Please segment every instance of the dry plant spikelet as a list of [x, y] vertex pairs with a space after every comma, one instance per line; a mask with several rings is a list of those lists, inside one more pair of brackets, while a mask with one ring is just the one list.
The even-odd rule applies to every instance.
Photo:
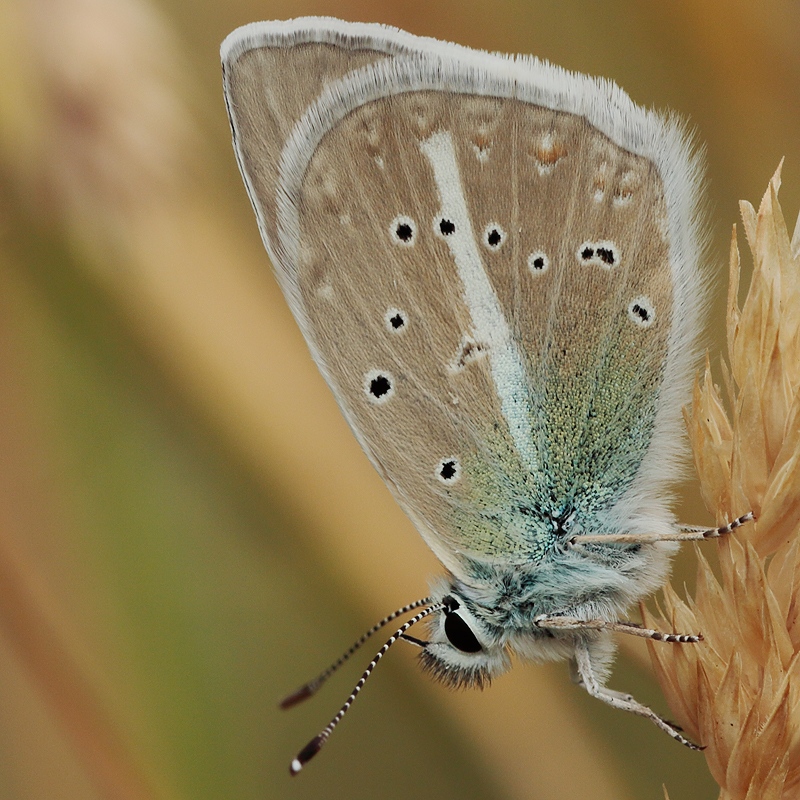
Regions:
[[[780, 181], [779, 166], [756, 213], [750, 203], [740, 203], [745, 232], [755, 263], [748, 295], [741, 310], [738, 303], [740, 266], [735, 227], [731, 247], [727, 325], [729, 369], [722, 363], [732, 414], [725, 410], [718, 387], [712, 383], [708, 361], [702, 381], [696, 380], [691, 410], [684, 412], [704, 501], [721, 525], [752, 509], [758, 521], [719, 541], [719, 581], [699, 548], [697, 585], [694, 597], [683, 602], [669, 585], [664, 592], [666, 619], [659, 622], [676, 630], [702, 631], [706, 642], [693, 647], [650, 647], [651, 658], [673, 713], [691, 736], [704, 745], [710, 771], [722, 789], [720, 799], [774, 800], [798, 797], [800, 790], [800, 499], [800, 218], [791, 243], [777, 198]], [[660, 625], [645, 611], [647, 624]]]
[[148, 0], [8, 0], [0, 5], [0, 58], [6, 69], [0, 96], [0, 169], [10, 177], [37, 217], [60, 219], [85, 244], [112, 240], [128, 227], [131, 213], [161, 197], [183, 177], [189, 162], [186, 154], [197, 144], [185, 99], [188, 84], [178, 47], [167, 24]]

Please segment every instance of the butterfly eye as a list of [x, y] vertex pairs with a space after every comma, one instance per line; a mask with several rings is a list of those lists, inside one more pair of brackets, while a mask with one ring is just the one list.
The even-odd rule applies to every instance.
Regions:
[[450, 612], [445, 615], [444, 627], [445, 633], [450, 643], [460, 651], [468, 653], [475, 653], [481, 651], [483, 648], [467, 624], [457, 613]]

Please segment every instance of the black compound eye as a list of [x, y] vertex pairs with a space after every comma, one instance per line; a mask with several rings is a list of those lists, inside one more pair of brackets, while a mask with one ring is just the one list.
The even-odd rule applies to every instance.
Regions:
[[446, 636], [452, 645], [463, 652], [470, 653], [475, 653], [481, 651], [482, 647], [473, 633], [465, 621], [455, 612], [446, 613], [444, 627]]

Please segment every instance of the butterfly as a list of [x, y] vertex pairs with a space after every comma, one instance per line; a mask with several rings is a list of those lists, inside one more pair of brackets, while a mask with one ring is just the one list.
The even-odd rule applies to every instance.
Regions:
[[[512, 655], [534, 661], [569, 659], [578, 684], [611, 706], [644, 716], [684, 745], [695, 747], [678, 728], [627, 695], [606, 688], [615, 631], [689, 645], [700, 635], [656, 632], [619, 619], [626, 609], [661, 585], [677, 542], [723, 535], [750, 518], [749, 514], [719, 529], [679, 528], [670, 509], [670, 488], [681, 469], [680, 405], [686, 398], [704, 314], [706, 280], [699, 264], [701, 164], [681, 123], [635, 105], [619, 87], [530, 58], [490, 54], [376, 25], [306, 18], [248, 25], [232, 33], [222, 45], [224, 88], [235, 153], [275, 274], [320, 370], [366, 455], [445, 569], [426, 597], [399, 610], [371, 629], [338, 663], [285, 700], [286, 707], [314, 693], [330, 673], [374, 632], [403, 614], [417, 612], [384, 644], [338, 715], [292, 762], [293, 774], [318, 752], [387, 648], [401, 638], [418, 645], [423, 667], [450, 686], [482, 686], [509, 668]], [[407, 630], [427, 617], [428, 639], [413, 637]]]

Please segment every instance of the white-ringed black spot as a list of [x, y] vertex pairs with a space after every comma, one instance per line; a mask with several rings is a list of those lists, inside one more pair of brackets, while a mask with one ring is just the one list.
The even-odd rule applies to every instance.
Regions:
[[455, 233], [455, 225], [453, 221], [445, 217], [441, 217], [436, 220], [436, 229], [441, 236], [446, 237]]
[[546, 253], [542, 251], [534, 251], [528, 257], [527, 263], [531, 272], [536, 275], [546, 272], [549, 267], [549, 259]]
[[436, 468], [436, 477], [443, 483], [447, 485], [451, 485], [457, 482], [460, 477], [460, 465], [457, 459], [453, 458], [446, 458], [439, 462]]
[[653, 306], [647, 297], [640, 296], [629, 303], [627, 310], [629, 318], [638, 326], [644, 328], [650, 327], [653, 323], [655, 319], [655, 314]]
[[371, 370], [365, 377], [364, 385], [365, 391], [370, 401], [375, 404], [380, 404], [385, 402], [394, 394], [395, 386], [394, 379], [388, 372], [381, 370]]
[[498, 250], [502, 245], [506, 238], [506, 232], [497, 224], [493, 222], [488, 224], [484, 230], [483, 240], [488, 249], [493, 250]]
[[620, 260], [618, 251], [614, 243], [610, 241], [601, 241], [597, 242], [587, 241], [582, 244], [577, 250], [576, 255], [579, 261], [584, 264], [599, 266], [605, 269], [609, 270], [619, 265]]
[[389, 227], [389, 233], [392, 240], [397, 244], [409, 247], [414, 245], [416, 239], [417, 229], [414, 220], [405, 215], [401, 215], [393, 219]]
[[616, 261], [616, 255], [613, 248], [600, 246], [596, 250], [597, 257], [605, 264], [609, 266], [615, 265]]
[[386, 328], [392, 333], [399, 333], [404, 331], [408, 322], [407, 314], [402, 310], [395, 308], [389, 308], [384, 316]]

